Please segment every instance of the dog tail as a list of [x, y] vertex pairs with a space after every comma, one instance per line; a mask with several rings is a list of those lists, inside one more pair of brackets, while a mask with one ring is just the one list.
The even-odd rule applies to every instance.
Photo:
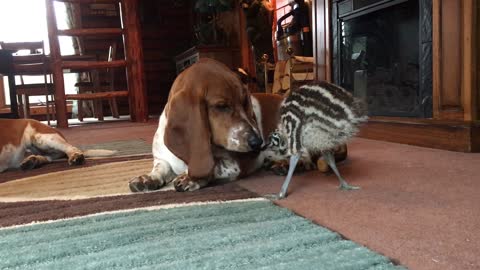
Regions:
[[106, 157], [115, 155], [118, 151], [114, 150], [96, 149], [89, 149], [91, 150], [87, 150], [83, 151], [84, 156], [87, 157]]

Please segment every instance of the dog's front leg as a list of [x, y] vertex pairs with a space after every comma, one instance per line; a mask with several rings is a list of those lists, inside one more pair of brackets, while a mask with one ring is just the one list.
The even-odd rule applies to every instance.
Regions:
[[202, 188], [207, 186], [211, 179], [207, 178], [202, 178], [194, 179], [189, 176], [187, 172], [186, 172], [179, 175], [173, 180], [173, 184], [175, 188], [175, 190], [181, 192], [190, 191], [194, 191]]
[[154, 164], [152, 171], [148, 174], [143, 175], [132, 178], [129, 182], [129, 187], [132, 192], [142, 192], [158, 190], [164, 186], [169, 183], [174, 179], [176, 175], [172, 169], [169, 163], [164, 160], [160, 159], [155, 159]]
[[226, 182], [233, 181], [237, 180], [240, 176], [240, 166], [237, 161], [229, 157], [222, 157], [217, 159], [213, 171], [213, 175], [207, 176], [203, 178], [193, 178], [188, 175], [188, 172], [183, 173], [178, 175], [173, 181], [174, 186], [177, 191], [192, 191], [197, 190], [206, 186], [212, 181], [219, 182], [217, 181]]

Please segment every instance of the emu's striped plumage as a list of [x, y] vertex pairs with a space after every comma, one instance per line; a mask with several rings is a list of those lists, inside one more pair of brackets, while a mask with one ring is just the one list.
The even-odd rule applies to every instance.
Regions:
[[[298, 89], [291, 92], [286, 98], [283, 103], [280, 110], [280, 122], [277, 137], [284, 138], [287, 142], [287, 152], [290, 157], [290, 166], [288, 174], [279, 196], [284, 197], [297, 162], [301, 156], [309, 156], [321, 153], [330, 166], [337, 175], [341, 183], [340, 187], [344, 189], [356, 189], [356, 187], [349, 186], [341, 176], [336, 168], [332, 152], [333, 148], [345, 143], [358, 132], [359, 125], [367, 120], [366, 110], [363, 102], [353, 97], [349, 92], [342, 88], [326, 82], [315, 82], [317, 83], [302, 86]], [[277, 151], [283, 150], [279, 149], [277, 144]]]
[[347, 91], [335, 85], [325, 82], [320, 82], [315, 84], [301, 86], [298, 90], [292, 91], [282, 104], [281, 109], [281, 121], [280, 132], [287, 137], [290, 154], [295, 154], [301, 151], [306, 151], [310, 153], [328, 150], [344, 143], [358, 132], [358, 125], [368, 119], [362, 102], [355, 98]]

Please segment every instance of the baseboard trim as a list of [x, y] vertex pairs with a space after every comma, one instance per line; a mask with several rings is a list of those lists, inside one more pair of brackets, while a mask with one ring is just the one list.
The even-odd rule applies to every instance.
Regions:
[[430, 119], [420, 119], [380, 117], [372, 117], [366, 125], [360, 131], [359, 137], [419, 146], [461, 152], [480, 152], [480, 123], [476, 122], [446, 121]]

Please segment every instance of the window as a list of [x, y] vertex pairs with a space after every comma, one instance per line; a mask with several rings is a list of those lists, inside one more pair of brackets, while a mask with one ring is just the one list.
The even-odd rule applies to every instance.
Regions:
[[[18, 42], [37, 41], [44, 40], [46, 53], [49, 54], [49, 44], [47, 28], [45, 0], [16, 0], [14, 1], [0, 1], [0, 37], [0, 41], [9, 42]], [[54, 2], [55, 11], [57, 18], [57, 24], [59, 29], [67, 29], [67, 15], [65, 3]], [[74, 54], [73, 42], [71, 37], [60, 37], [59, 41], [62, 54], [65, 55]], [[8, 82], [8, 77], [3, 77], [3, 90], [0, 94], [0, 101], [4, 100], [6, 104], [0, 104], [0, 108], [10, 103]], [[66, 93], [75, 93], [74, 85], [76, 81], [76, 74], [65, 74]], [[24, 76], [25, 83], [30, 83], [43, 82], [43, 76]], [[31, 104], [45, 102], [45, 97], [41, 96], [30, 97]], [[16, 78], [17, 84], [19, 83], [19, 78]]]

